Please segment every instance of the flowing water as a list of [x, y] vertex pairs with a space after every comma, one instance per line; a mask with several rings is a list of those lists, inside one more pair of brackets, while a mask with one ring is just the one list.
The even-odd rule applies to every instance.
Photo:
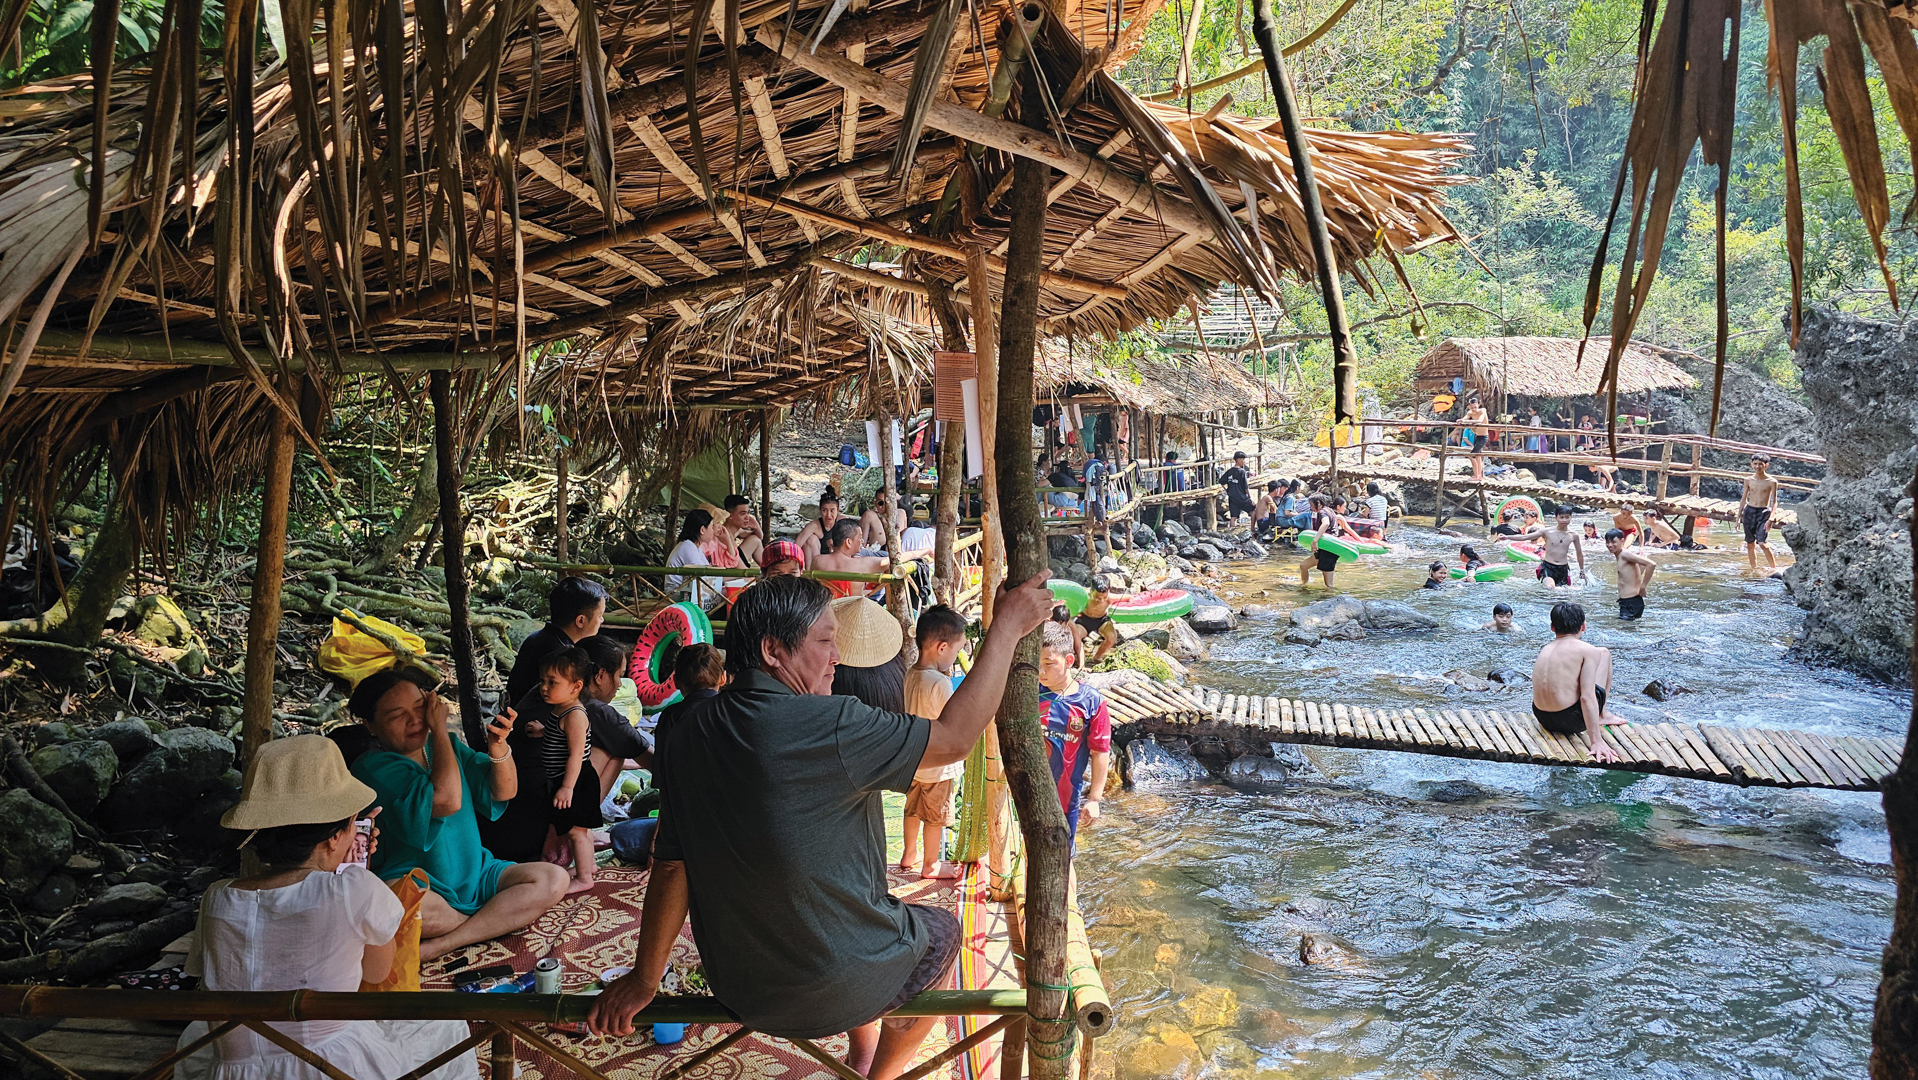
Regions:
[[[1130, 1077], [1862, 1077], [1880, 954], [1894, 897], [1876, 794], [1751, 789], [1673, 778], [1315, 747], [1305, 749], [1317, 769], [1277, 793], [1245, 794], [1217, 784], [1125, 792], [1107, 801], [1105, 821], [1082, 832], [1078, 860], [1082, 898], [1122, 1026], [1099, 1044], [1098, 1072]], [[1194, 681], [1223, 689], [1322, 700], [1471, 704], [1525, 710], [1528, 691], [1463, 692], [1440, 677], [1448, 670], [1530, 669], [1553, 599], [1578, 599], [1591, 613], [1587, 638], [1614, 650], [1618, 711], [1634, 718], [1901, 735], [1911, 712], [1909, 694], [1798, 663], [1786, 651], [1800, 615], [1777, 582], [1745, 577], [1742, 552], [1663, 553], [1644, 622], [1616, 620], [1610, 557], [1588, 548], [1591, 585], [1550, 595], [1522, 571], [1509, 581], [1419, 592], [1429, 559], [1456, 561], [1458, 540], [1407, 527], [1391, 554], [1339, 572], [1339, 591], [1408, 601], [1441, 620], [1439, 631], [1309, 647], [1278, 644], [1286, 610], [1328, 594], [1297, 589], [1296, 556], [1280, 548], [1265, 565], [1236, 564], [1227, 599], [1276, 609], [1211, 642]], [[1497, 601], [1513, 603], [1524, 633], [1509, 639], [1478, 630]], [[1638, 691], [1656, 677], [1694, 690], [1661, 706]]]

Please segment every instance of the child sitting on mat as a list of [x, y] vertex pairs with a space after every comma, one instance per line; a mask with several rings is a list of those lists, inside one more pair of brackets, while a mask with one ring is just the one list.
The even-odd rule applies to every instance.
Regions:
[[554, 791], [550, 820], [553, 830], [571, 846], [574, 873], [567, 894], [586, 891], [594, 885], [595, 858], [591, 831], [601, 826], [599, 776], [590, 766], [589, 717], [580, 699], [592, 663], [584, 651], [575, 646], [555, 653], [541, 664], [541, 694], [553, 713], [553, 721], [545, 725], [541, 760]]

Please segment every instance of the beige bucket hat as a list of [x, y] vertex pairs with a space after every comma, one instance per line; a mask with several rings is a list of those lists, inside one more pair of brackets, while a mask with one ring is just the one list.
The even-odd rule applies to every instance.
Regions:
[[853, 667], [876, 667], [890, 662], [900, 653], [903, 643], [903, 631], [897, 619], [877, 603], [866, 597], [846, 597], [831, 601], [836, 620], [835, 642], [841, 664]]
[[255, 752], [245, 771], [241, 801], [224, 814], [220, 824], [233, 830], [259, 830], [288, 825], [329, 823], [351, 818], [376, 801], [376, 791], [351, 775], [336, 743], [321, 735], [303, 735], [269, 741]]

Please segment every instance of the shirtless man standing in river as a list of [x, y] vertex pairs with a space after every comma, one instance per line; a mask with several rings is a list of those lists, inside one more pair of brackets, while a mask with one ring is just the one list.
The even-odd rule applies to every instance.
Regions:
[[1640, 550], [1630, 547], [1628, 537], [1616, 527], [1605, 534], [1606, 549], [1617, 559], [1618, 617], [1627, 620], [1637, 620], [1643, 616], [1648, 584], [1658, 565]]
[[1601, 736], [1602, 726], [1628, 723], [1605, 710], [1612, 674], [1612, 662], [1609, 650], [1583, 642], [1581, 635], [1585, 627], [1584, 608], [1572, 602], [1560, 602], [1552, 607], [1549, 618], [1556, 638], [1539, 652], [1533, 671], [1533, 713], [1545, 730], [1570, 736], [1584, 731], [1592, 758], [1602, 762], [1616, 762], [1618, 757]]
[[1778, 499], [1779, 482], [1768, 475], [1769, 457], [1759, 452], [1751, 460], [1752, 475], [1745, 479], [1739, 509], [1748, 560], [1748, 570], [1755, 572], [1756, 551], [1762, 549], [1769, 569], [1776, 569], [1775, 557], [1768, 545], [1768, 532]]
[[1515, 541], [1542, 539], [1543, 549], [1536, 576], [1550, 588], [1571, 585], [1570, 556], [1576, 554], [1580, 581], [1585, 580], [1585, 564], [1579, 535], [1571, 528], [1573, 513], [1562, 503], [1555, 511], [1555, 527], [1548, 529], [1536, 528], [1511, 538]]

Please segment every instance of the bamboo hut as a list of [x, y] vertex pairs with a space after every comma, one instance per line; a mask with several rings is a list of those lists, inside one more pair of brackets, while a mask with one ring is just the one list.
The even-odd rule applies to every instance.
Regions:
[[[1541, 398], [1564, 399], [1599, 396], [1608, 391], [1602, 383], [1609, 340], [1593, 339], [1582, 347], [1578, 339], [1539, 337], [1505, 337], [1497, 338], [1451, 338], [1434, 347], [1416, 364], [1413, 387], [1422, 394], [1455, 393], [1478, 394], [1494, 417], [1508, 412], [1507, 403], [1511, 398]], [[1665, 389], [1683, 389], [1697, 386], [1697, 380], [1647, 346], [1629, 342], [1622, 351], [1616, 374], [1619, 398]]]

